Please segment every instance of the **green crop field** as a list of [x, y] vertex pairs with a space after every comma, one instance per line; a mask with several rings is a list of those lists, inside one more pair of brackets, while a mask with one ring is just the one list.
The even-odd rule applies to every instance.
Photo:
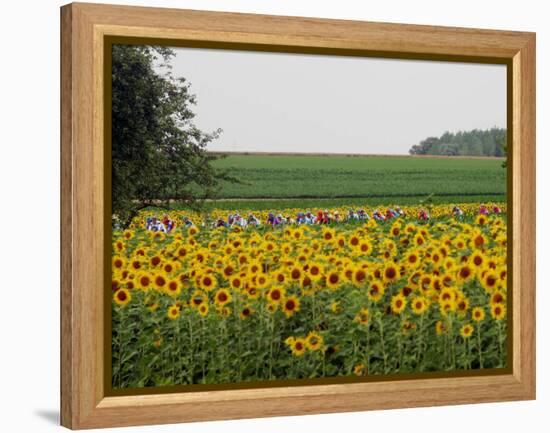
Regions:
[[215, 162], [215, 166], [229, 170], [230, 174], [241, 180], [243, 184], [224, 184], [218, 197], [224, 199], [243, 199], [243, 205], [249, 199], [286, 199], [290, 203], [295, 200], [303, 204], [303, 200], [328, 199], [327, 205], [336, 205], [342, 202], [351, 203], [355, 201], [363, 203], [415, 203], [429, 195], [433, 195], [434, 202], [504, 201], [506, 192], [506, 171], [502, 166], [502, 159], [450, 158], [440, 158], [395, 156], [285, 155], [233, 154]]

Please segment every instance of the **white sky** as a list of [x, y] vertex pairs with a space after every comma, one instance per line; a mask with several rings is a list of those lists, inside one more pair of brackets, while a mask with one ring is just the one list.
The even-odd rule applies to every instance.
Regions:
[[506, 66], [497, 65], [292, 54], [284, 54], [202, 49], [177, 48], [172, 62], [174, 75], [184, 77], [192, 84], [191, 90], [197, 97], [195, 124], [202, 130], [224, 129], [221, 137], [209, 146], [210, 150], [239, 151], [361, 153], [368, 154], [407, 154], [410, 147], [429, 136], [439, 136], [447, 130], [452, 131], [506, 126]]

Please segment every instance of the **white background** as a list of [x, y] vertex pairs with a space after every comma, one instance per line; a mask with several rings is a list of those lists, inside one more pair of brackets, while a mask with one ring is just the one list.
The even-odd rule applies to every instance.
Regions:
[[[62, 3], [56, 0], [26, 1], [21, 0], [2, 3], [0, 90], [1, 119], [0, 124], [0, 219], [1, 345], [0, 366], [1, 430], [7, 432], [45, 432], [58, 430], [59, 386], [59, 7]], [[547, 308], [550, 304], [545, 269], [550, 260], [548, 223], [544, 218], [550, 211], [546, 186], [549, 180], [549, 106], [548, 91], [550, 72], [550, 44], [549, 13], [544, 9], [547, 2], [530, 0], [498, 1], [463, 0], [454, 2], [410, 0], [375, 2], [346, 0], [330, 1], [223, 0], [153, 1], [119, 1], [126, 4], [378, 21], [537, 31], [537, 78], [538, 203], [537, 218], [539, 222], [537, 246], [538, 270], [538, 401], [432, 408], [202, 423], [129, 429], [128, 431], [167, 432], [265, 432], [342, 431], [473, 432], [485, 431], [489, 432], [548, 431], [550, 402], [549, 391], [550, 352], [547, 333], [550, 320]]]

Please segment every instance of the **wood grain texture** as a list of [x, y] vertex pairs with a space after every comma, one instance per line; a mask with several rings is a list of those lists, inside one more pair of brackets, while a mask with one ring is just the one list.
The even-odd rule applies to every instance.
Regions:
[[[535, 38], [531, 33], [286, 17], [85, 4], [65, 5], [61, 11], [61, 100], [61, 398], [61, 424], [71, 429], [316, 413], [529, 399], [535, 398]], [[115, 397], [106, 397], [103, 386], [103, 318], [104, 197], [103, 130], [103, 49], [105, 36], [125, 36], [167, 39], [179, 44], [199, 41], [247, 45], [247, 49], [318, 50], [357, 50], [356, 55], [378, 54], [399, 57], [424, 57], [445, 56], [456, 59], [511, 62], [513, 87], [512, 102], [512, 165], [513, 337], [513, 373], [508, 375], [272, 388]]]
[[535, 336], [536, 310], [535, 306], [536, 268], [535, 254], [536, 232], [536, 206], [535, 202], [536, 166], [535, 84], [535, 40], [534, 35], [513, 58], [513, 200], [513, 270], [514, 274], [513, 287], [513, 315], [514, 349], [513, 366], [514, 374], [534, 399], [535, 396]]
[[73, 401], [75, 397], [72, 370], [72, 333], [72, 259], [71, 255], [72, 249], [72, 155], [72, 121], [71, 117], [72, 105], [72, 10], [64, 7], [61, 11], [61, 26], [62, 30], [61, 47], [61, 137], [61, 234], [60, 242], [61, 248], [61, 322], [61, 372], [60, 376], [61, 382], [60, 386], [61, 392], [61, 424], [70, 427], [72, 422], [69, 414], [73, 413]]

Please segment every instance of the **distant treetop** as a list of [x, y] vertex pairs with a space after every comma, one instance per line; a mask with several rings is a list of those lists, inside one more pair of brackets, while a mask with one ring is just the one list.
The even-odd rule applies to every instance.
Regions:
[[418, 144], [412, 146], [409, 152], [412, 155], [434, 155], [457, 156], [481, 156], [506, 157], [506, 142], [507, 136], [506, 129], [494, 127], [486, 130], [475, 129], [470, 131], [461, 131], [453, 133], [447, 131], [440, 137], [429, 137], [423, 140]]

